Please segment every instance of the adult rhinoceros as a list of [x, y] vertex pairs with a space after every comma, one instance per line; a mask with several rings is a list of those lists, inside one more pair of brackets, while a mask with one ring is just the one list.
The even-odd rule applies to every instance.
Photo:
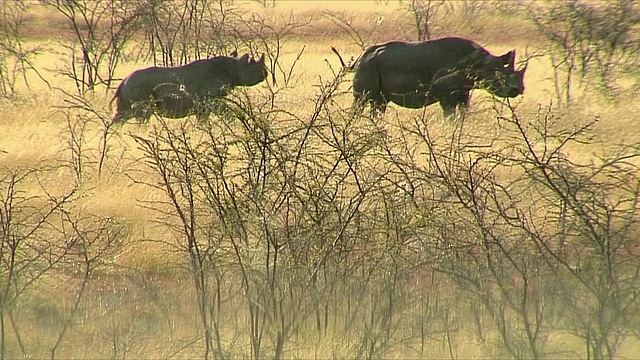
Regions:
[[267, 76], [263, 54], [259, 60], [250, 59], [248, 53], [238, 58], [235, 53], [230, 56], [219, 56], [207, 59], [198, 60], [182, 66], [172, 67], [151, 67], [135, 71], [123, 80], [117, 89], [112, 100], [117, 100], [117, 112], [113, 119], [114, 124], [135, 117], [140, 121], [147, 121], [153, 113], [170, 118], [180, 118], [195, 114], [200, 119], [208, 117], [211, 111], [211, 102], [214, 98], [223, 97], [236, 86], [253, 86], [265, 80]]
[[457, 37], [447, 37], [434, 40], [412, 43], [408, 42], [394, 41], [368, 47], [352, 66], [347, 67], [336, 49], [331, 48], [338, 56], [343, 67], [349, 70], [355, 70], [353, 89], [356, 103], [361, 106], [369, 104], [374, 112], [384, 112], [389, 101], [406, 108], [419, 108], [439, 102], [446, 116], [454, 113], [458, 106], [468, 107], [470, 91], [475, 88], [482, 88], [499, 97], [516, 97], [524, 92], [523, 80], [526, 66], [520, 70], [515, 70], [515, 49], [500, 56], [495, 56], [473, 41]]

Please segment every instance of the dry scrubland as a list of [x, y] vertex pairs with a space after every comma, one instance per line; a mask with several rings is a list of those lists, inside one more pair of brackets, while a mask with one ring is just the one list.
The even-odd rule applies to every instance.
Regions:
[[[108, 104], [114, 90], [101, 85], [79, 97], [73, 81], [59, 72], [70, 67], [68, 45], [76, 41], [68, 19], [43, 6], [28, 3], [22, 34], [25, 46], [44, 46], [31, 63], [52, 86], [48, 88], [33, 70], [17, 80], [15, 94], [0, 99], [0, 223], [2, 230], [0, 293], [2, 357], [163, 358], [225, 357], [236, 358], [635, 358], [640, 352], [640, 297], [636, 149], [640, 136], [637, 118], [640, 112], [632, 74], [620, 73], [609, 98], [596, 90], [596, 78], [575, 79], [571, 104], [558, 101], [547, 41], [519, 6], [506, 9], [467, 1], [451, 2], [431, 19], [432, 37], [454, 35], [472, 38], [496, 55], [516, 47], [520, 63], [529, 55], [525, 95], [504, 105], [481, 90], [473, 92], [471, 110], [464, 119], [443, 119], [438, 104], [418, 111], [391, 106], [383, 119], [351, 115], [350, 74], [335, 78], [340, 66], [329, 46], [336, 46], [346, 58], [359, 55], [361, 48], [332, 18], [351, 19], [351, 30], [367, 35], [367, 45], [392, 39], [416, 40], [415, 20], [407, 2], [337, 1], [278, 1], [274, 3], [237, 3], [233, 11], [259, 14], [277, 30], [294, 21], [306, 24], [283, 37], [279, 63], [285, 71], [293, 67], [291, 81], [268, 82], [235, 92], [230, 109], [206, 125], [191, 119], [153, 119], [147, 124], [129, 123], [109, 129], [105, 149], [103, 121], [114, 113]], [[150, 59], [135, 62], [124, 60], [115, 70], [115, 79], [152, 63]], [[267, 50], [246, 34], [240, 53], [251, 43], [259, 52]], [[127, 49], [132, 52], [144, 37], [136, 34]], [[73, 107], [83, 102], [92, 112]]]

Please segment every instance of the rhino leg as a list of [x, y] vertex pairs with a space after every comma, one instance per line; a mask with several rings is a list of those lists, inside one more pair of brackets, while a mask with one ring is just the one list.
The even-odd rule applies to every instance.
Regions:
[[140, 101], [132, 102], [120, 99], [117, 99], [116, 114], [112, 120], [112, 124], [124, 122], [132, 118], [136, 118], [139, 123], [144, 123], [148, 121], [152, 115], [153, 111], [152, 110], [151, 101]]
[[443, 116], [446, 118], [456, 115], [458, 106], [454, 104], [445, 104], [441, 102], [441, 106], [443, 110]]
[[204, 106], [205, 104], [200, 105], [198, 108], [195, 113], [196, 117], [196, 119], [199, 123], [204, 124], [208, 122], [211, 114], [214, 110], [208, 107], [213, 106], [214, 106], [213, 102], [212, 104], [206, 104], [209, 106]]
[[197, 121], [204, 124], [209, 122], [212, 113], [216, 115], [220, 117], [224, 116], [226, 109], [227, 109], [223, 98], [206, 98], [196, 103], [194, 110], [196, 117]]
[[470, 97], [470, 93], [467, 91], [457, 91], [452, 93], [448, 96], [444, 98], [440, 99], [440, 104], [443, 110], [444, 117], [448, 117], [455, 114], [459, 110], [464, 113], [468, 106]]
[[370, 106], [371, 104], [371, 113], [372, 117], [376, 117], [376, 116], [384, 114], [386, 111], [387, 106], [387, 102], [381, 95], [380, 99], [376, 99], [372, 101], [371, 100]]
[[153, 114], [153, 104], [151, 100], [146, 100], [144, 101], [138, 101], [133, 103], [129, 111], [130, 115], [128, 118], [136, 118], [137, 122], [140, 124], [148, 122]]
[[449, 116], [455, 114], [459, 106], [463, 112], [469, 104], [470, 92], [473, 87], [474, 83], [464, 72], [460, 71], [451, 72], [447, 71], [441, 71], [445, 75], [436, 74], [437, 78], [432, 82], [431, 89], [431, 94], [439, 101], [445, 116]]
[[116, 124], [122, 122], [124, 122], [132, 117], [131, 108], [131, 103], [123, 100], [117, 97], [116, 104], [116, 113], [112, 120], [112, 124]]
[[382, 94], [379, 94], [375, 96], [371, 96], [368, 92], [364, 94], [354, 94], [354, 98], [353, 107], [357, 113], [362, 113], [365, 107], [370, 106], [370, 112], [372, 116], [376, 116], [379, 114], [384, 114], [387, 106], [387, 102]]
[[388, 102], [383, 95], [381, 85], [381, 76], [375, 67], [369, 64], [361, 64], [353, 78], [354, 107], [361, 112], [365, 106], [371, 106], [371, 111], [372, 115], [376, 115], [379, 113], [384, 113]]

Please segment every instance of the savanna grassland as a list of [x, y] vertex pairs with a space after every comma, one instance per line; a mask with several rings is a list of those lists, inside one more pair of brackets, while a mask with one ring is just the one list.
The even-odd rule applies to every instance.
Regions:
[[[638, 149], [640, 6], [637, 1], [586, 2], [426, 1], [176, 1], [119, 0], [62, 2], [2, 1], [0, 81], [0, 358], [584, 358], [637, 358], [640, 353], [640, 270]], [[417, 111], [391, 105], [382, 118], [352, 112], [351, 73], [344, 73], [330, 46], [336, 47], [345, 59], [359, 56], [364, 46], [395, 39], [410, 41], [454, 35], [475, 40], [496, 56], [516, 48], [518, 67], [527, 64], [524, 95], [507, 101], [475, 89], [466, 116], [445, 119], [438, 104]], [[192, 117], [112, 124], [114, 87], [133, 70], [153, 65], [173, 65], [234, 51], [267, 55], [269, 78], [257, 86], [236, 89], [206, 124]]]

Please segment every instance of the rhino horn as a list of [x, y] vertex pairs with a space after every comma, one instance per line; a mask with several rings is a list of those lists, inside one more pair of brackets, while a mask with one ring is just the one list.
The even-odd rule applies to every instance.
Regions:
[[233, 50], [235, 51], [231, 52], [229, 56], [232, 57], [237, 57], [238, 55], [237, 50]]
[[500, 57], [502, 60], [504, 65], [509, 68], [514, 70], [515, 66], [515, 58], [516, 54], [515, 50], [512, 50], [501, 56]]

